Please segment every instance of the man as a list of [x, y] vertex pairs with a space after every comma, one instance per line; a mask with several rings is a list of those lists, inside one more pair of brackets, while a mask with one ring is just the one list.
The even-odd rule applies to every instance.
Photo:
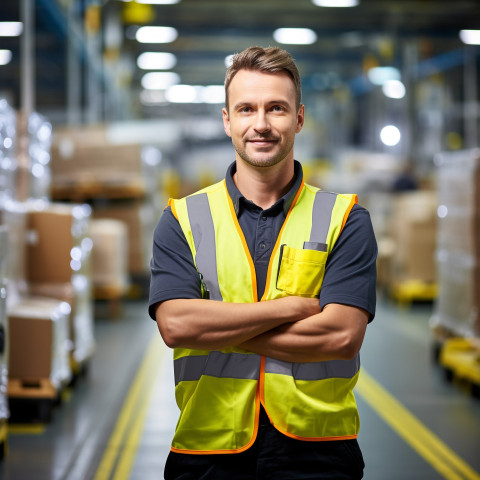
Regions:
[[356, 196], [323, 192], [304, 184], [301, 165], [293, 159], [294, 136], [302, 130], [304, 119], [299, 72], [290, 54], [277, 48], [252, 47], [236, 55], [225, 79], [226, 103], [223, 113], [224, 126], [236, 153], [225, 180], [181, 200], [172, 200], [159, 221], [154, 237], [149, 314], [156, 320], [165, 343], [174, 349], [175, 393], [180, 415], [165, 470], [165, 479], [362, 479], [364, 464], [357, 440], [359, 421], [353, 390], [359, 371], [359, 352], [367, 326], [375, 312], [376, 244], [368, 212], [356, 204]]

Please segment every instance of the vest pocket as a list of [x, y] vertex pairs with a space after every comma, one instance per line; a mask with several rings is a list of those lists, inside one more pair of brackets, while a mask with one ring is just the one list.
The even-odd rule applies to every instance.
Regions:
[[327, 258], [327, 252], [315, 250], [293, 248], [286, 245], [282, 245], [278, 275], [277, 280], [277, 289], [292, 295], [312, 297], [318, 296], [319, 294], [325, 271], [325, 265]]

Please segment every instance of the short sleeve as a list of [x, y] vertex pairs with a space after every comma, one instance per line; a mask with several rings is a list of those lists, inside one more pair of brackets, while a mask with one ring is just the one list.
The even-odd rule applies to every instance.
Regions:
[[168, 206], [162, 214], [154, 232], [152, 257], [150, 264], [150, 271], [149, 316], [155, 320], [155, 307], [157, 303], [167, 300], [184, 298], [201, 298], [201, 292], [200, 279], [193, 261], [192, 254], [179, 223]]
[[320, 293], [320, 304], [321, 308], [331, 303], [343, 304], [364, 309], [370, 314], [370, 321], [374, 318], [376, 303], [376, 269], [377, 245], [369, 213], [365, 208], [355, 205], [352, 209], [345, 225], [327, 261], [324, 279]]

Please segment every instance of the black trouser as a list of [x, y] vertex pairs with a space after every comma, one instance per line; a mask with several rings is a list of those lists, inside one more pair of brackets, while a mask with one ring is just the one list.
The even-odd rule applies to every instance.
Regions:
[[321, 480], [325, 479], [336, 480], [357, 480], [363, 477], [364, 464], [362, 454], [356, 440], [308, 442], [292, 439], [280, 433], [271, 425], [262, 409], [258, 434], [254, 445], [246, 451], [238, 454], [204, 455], [195, 455], [170, 453], [165, 468], [165, 480], [172, 480]]

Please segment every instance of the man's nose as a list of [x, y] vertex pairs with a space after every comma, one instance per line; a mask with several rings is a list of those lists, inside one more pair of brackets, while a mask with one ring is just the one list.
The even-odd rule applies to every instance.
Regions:
[[268, 117], [265, 111], [261, 110], [259, 110], [256, 115], [254, 129], [260, 133], [268, 131], [270, 128]]

